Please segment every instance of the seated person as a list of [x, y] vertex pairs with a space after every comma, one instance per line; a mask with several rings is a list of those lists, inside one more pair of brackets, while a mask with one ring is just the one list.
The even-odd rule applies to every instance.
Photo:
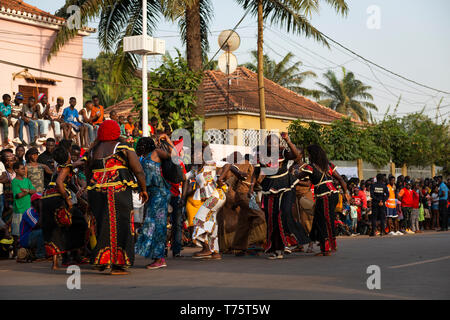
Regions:
[[11, 96], [8, 94], [4, 94], [2, 97], [3, 101], [0, 105], [0, 126], [2, 134], [3, 145], [3, 148], [9, 148], [13, 147], [13, 146], [9, 144], [8, 134], [9, 122], [9, 117], [11, 113]]
[[64, 129], [64, 139], [68, 140], [72, 140], [76, 138], [78, 144], [80, 144], [80, 139], [79, 135], [82, 125], [80, 121], [78, 112], [75, 107], [76, 105], [76, 98], [72, 96], [69, 100], [69, 106], [64, 109], [62, 117], [65, 123], [69, 125]]
[[18, 92], [15, 97], [14, 102], [11, 106], [11, 113], [9, 117], [8, 116], [9, 126], [13, 126], [14, 132], [14, 139], [11, 141], [16, 144], [20, 144], [22, 143], [19, 137], [20, 122], [21, 114], [23, 107], [23, 103], [24, 97], [22, 93]]
[[58, 96], [56, 106], [52, 106], [48, 105], [48, 107], [46, 111], [45, 111], [48, 118], [51, 122], [51, 125], [53, 129], [56, 141], [58, 141], [59, 142], [62, 138], [61, 129], [63, 129], [66, 124], [64, 122], [62, 118], [64, 101], [64, 98]]
[[49, 128], [51, 121], [48, 114], [49, 105], [47, 96], [45, 94], [41, 93], [38, 97], [38, 103], [36, 104], [35, 113], [35, 117], [37, 120], [37, 122], [39, 130], [39, 135], [38, 142], [43, 143], [46, 141]]
[[37, 131], [38, 127], [36, 119], [34, 118], [34, 114], [36, 107], [36, 99], [32, 96], [28, 98], [28, 103], [23, 106], [21, 114], [19, 132], [19, 138], [24, 146], [28, 145], [23, 139], [23, 127], [28, 126], [30, 134], [30, 141], [31, 141], [30, 145], [36, 147], [37, 145], [36, 140], [37, 142]]
[[93, 123], [93, 113], [92, 115], [93, 102], [89, 100], [85, 103], [84, 107], [80, 112], [80, 118], [82, 121], [83, 125], [81, 128], [81, 137], [82, 141], [81, 145], [85, 148], [89, 148], [90, 144], [94, 141], [96, 136], [95, 131], [95, 126]]
[[[41, 196], [39, 193], [34, 193], [31, 197], [31, 207], [23, 214], [20, 226], [20, 243], [21, 247], [29, 250], [34, 252], [34, 257], [38, 260], [42, 260], [46, 258], [46, 255], [43, 235], [41, 227], [41, 218], [39, 213], [39, 209]], [[23, 260], [27, 256], [26, 252], [21, 253], [19, 249], [18, 260]]]

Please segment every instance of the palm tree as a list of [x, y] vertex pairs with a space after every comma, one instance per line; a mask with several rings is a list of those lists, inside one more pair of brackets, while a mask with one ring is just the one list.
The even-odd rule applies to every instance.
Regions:
[[[306, 71], [300, 72], [300, 67], [302, 66], [302, 62], [298, 61], [290, 65], [294, 55], [290, 52], [283, 57], [281, 61], [277, 63], [275, 60], [270, 59], [270, 56], [264, 55], [263, 63], [264, 69], [264, 77], [276, 83], [293, 91], [305, 96], [311, 96], [318, 99], [321, 93], [317, 90], [309, 89], [300, 86], [307, 78], [315, 78], [318, 76], [312, 71]], [[257, 73], [257, 66], [253, 63], [246, 63], [244, 66]], [[257, 51], [255, 50], [250, 53], [253, 55], [254, 60], [257, 60]]]
[[[269, 20], [270, 24], [275, 24], [286, 29], [287, 32], [292, 32], [311, 37], [320, 42], [328, 46], [328, 42], [319, 30], [312, 26], [308, 19], [311, 15], [313, 11], [319, 12], [319, 0], [235, 0], [242, 6], [244, 10], [250, 10], [253, 15], [257, 16], [258, 22], [258, 39], [257, 43], [258, 61], [258, 84], [260, 115], [260, 129], [266, 129], [265, 110], [264, 87], [263, 64], [264, 64], [263, 51], [263, 37], [264, 21]], [[330, 5], [339, 13], [346, 15], [348, 11], [348, 7], [345, 0], [324, 0]]]
[[[123, 52], [122, 39], [126, 36], [138, 35], [142, 33], [142, 0], [67, 0], [65, 5], [57, 14], [67, 18], [66, 9], [71, 5], [78, 5], [81, 10], [81, 21], [83, 25], [95, 17], [100, 17], [99, 30], [99, 42], [102, 49], [107, 52], [114, 52], [116, 56], [113, 72], [113, 78], [114, 82], [125, 81], [128, 73], [133, 72], [138, 62], [138, 58], [134, 55]], [[192, 70], [202, 70], [204, 56], [208, 47], [207, 32], [212, 10], [211, 0], [148, 0], [148, 28], [150, 35], [161, 14], [172, 19], [180, 19], [179, 23], [183, 39], [186, 43], [188, 64]], [[286, 28], [287, 32], [294, 32], [308, 36], [328, 45], [324, 36], [307, 21], [313, 11], [317, 12], [319, 8], [319, 0], [235, 0], [244, 10], [248, 10], [258, 17], [258, 57], [259, 91], [262, 98], [261, 106], [264, 106], [263, 95], [263, 68], [262, 63], [263, 55], [262, 51], [263, 37], [263, 21], [268, 19], [270, 23]], [[51, 48], [48, 59], [58, 52], [65, 43], [76, 36], [78, 30], [70, 30], [67, 26], [63, 26], [57, 35]], [[348, 10], [345, 0], [323, 0], [344, 16]], [[200, 102], [198, 113], [203, 114], [203, 109]], [[261, 110], [261, 116], [265, 118], [265, 110]]]
[[362, 83], [360, 80], [357, 80], [352, 72], [348, 72], [343, 66], [342, 68], [343, 76], [341, 80], [337, 79], [336, 75], [331, 69], [323, 75], [327, 81], [327, 84], [323, 84], [318, 82], [316, 84], [322, 89], [321, 98], [326, 98], [317, 102], [336, 111], [362, 121], [367, 121], [368, 119], [369, 113], [367, 109], [378, 110], [374, 104], [366, 100], [373, 100], [373, 96], [368, 91], [371, 87]]

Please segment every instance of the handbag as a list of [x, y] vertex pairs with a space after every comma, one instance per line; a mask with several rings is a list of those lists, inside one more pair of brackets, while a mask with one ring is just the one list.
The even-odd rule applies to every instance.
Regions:
[[[163, 177], [169, 182], [175, 184], [181, 183], [183, 179], [183, 171], [180, 165], [179, 164], [175, 164], [173, 160], [173, 157], [168, 158], [170, 159], [166, 159], [162, 160], [161, 165]], [[162, 140], [161, 143], [161, 149], [162, 149], [170, 154], [171, 154], [172, 148], [169, 143], [165, 142], [167, 141]], [[179, 160], [179, 157], [177, 155], [176, 160], [180, 161]]]

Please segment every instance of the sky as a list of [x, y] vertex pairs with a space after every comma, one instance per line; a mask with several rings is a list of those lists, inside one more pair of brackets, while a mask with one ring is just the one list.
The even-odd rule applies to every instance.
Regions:
[[[450, 0], [347, 0], [349, 12], [346, 17], [339, 16], [325, 1], [321, 1], [320, 13], [312, 13], [311, 22], [316, 28], [338, 42], [367, 59], [409, 79], [439, 90], [450, 92], [450, 20], [448, 16], [450, 9]], [[397, 110], [399, 115], [421, 110], [425, 105], [425, 113], [434, 119], [438, 102], [443, 98], [437, 120], [450, 119], [450, 94], [441, 93], [406, 81], [373, 66], [369, 67], [365, 62], [334, 44], [329, 48], [301, 34], [292, 34], [277, 26], [267, 22], [264, 31], [264, 51], [270, 58], [280, 61], [289, 51], [295, 55], [293, 62], [300, 60], [303, 64], [301, 71], [311, 70], [317, 74], [317, 78], [304, 82], [304, 87], [317, 88], [315, 82], [323, 82], [322, 74], [331, 69], [341, 76], [341, 66], [355, 73], [355, 77], [370, 86], [378, 111], [373, 111], [373, 116], [378, 119], [382, 118], [390, 105], [391, 114], [400, 94], [402, 99]], [[213, 56], [219, 48], [217, 38], [220, 31], [233, 28], [245, 13], [233, 0], [212, 0], [214, 8], [214, 15], [211, 20], [209, 40], [210, 44], [209, 58]], [[256, 49], [257, 31], [257, 18], [249, 14], [235, 31], [241, 36], [241, 46], [234, 52], [240, 64], [252, 61], [251, 51]], [[184, 53], [184, 48], [180, 40], [177, 23], [160, 19], [152, 36], [166, 40], [166, 50], [173, 55], [177, 47]], [[64, 4], [66, 0], [26, 0], [26, 2], [52, 13]], [[84, 58], [95, 58], [100, 51], [96, 38], [97, 34], [84, 38]], [[157, 67], [161, 62], [160, 56], [151, 56], [149, 60], [149, 68]], [[88, 26], [96, 27], [98, 19], [94, 19]]]

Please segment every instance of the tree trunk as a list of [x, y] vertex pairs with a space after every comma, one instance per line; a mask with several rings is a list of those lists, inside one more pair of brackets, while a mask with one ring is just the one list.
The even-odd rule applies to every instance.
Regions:
[[258, 67], [258, 90], [259, 96], [260, 118], [260, 129], [266, 129], [266, 113], [265, 108], [264, 85], [264, 77], [263, 54], [263, 0], [258, 0], [258, 37], [257, 46], [258, 64], [257, 69]]
[[[203, 71], [203, 61], [201, 41], [200, 13], [200, 2], [201, 0], [197, 0], [191, 7], [187, 7], [185, 12], [186, 16], [186, 44], [187, 60], [189, 68], [194, 71]], [[200, 116], [204, 116], [204, 104], [203, 93], [199, 92], [197, 94], [197, 104], [196, 109], [194, 113]], [[202, 83], [199, 88], [201, 90], [204, 88]]]

